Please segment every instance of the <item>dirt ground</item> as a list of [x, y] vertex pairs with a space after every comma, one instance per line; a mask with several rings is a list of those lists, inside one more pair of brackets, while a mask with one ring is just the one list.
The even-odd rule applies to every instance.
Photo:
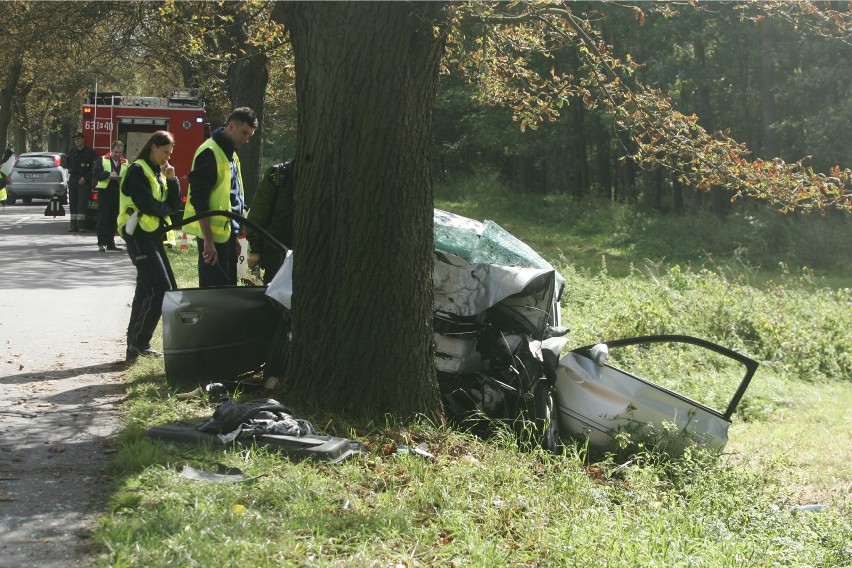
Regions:
[[78, 234], [68, 233], [68, 219], [43, 216], [46, 202], [29, 205], [8, 206], [0, 211], [0, 567], [60, 567], [88, 565], [92, 558], [90, 535], [96, 517], [104, 508], [109, 489], [103, 468], [112, 450], [110, 440], [119, 427], [117, 409], [124, 394], [122, 380], [125, 333], [136, 273], [125, 252], [98, 253], [94, 231]]

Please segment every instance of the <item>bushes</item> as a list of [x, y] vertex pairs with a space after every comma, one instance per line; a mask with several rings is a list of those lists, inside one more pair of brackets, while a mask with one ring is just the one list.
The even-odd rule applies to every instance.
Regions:
[[563, 320], [571, 330], [572, 344], [577, 346], [602, 340], [637, 335], [669, 333], [693, 335], [718, 343], [748, 355], [796, 379], [814, 381], [830, 379], [849, 380], [852, 371], [852, 289], [833, 290], [808, 287], [800, 280], [787, 277], [780, 283], [769, 283], [760, 288], [726, 275], [723, 270], [713, 271], [706, 269], [696, 271], [676, 265], [662, 271], [634, 271], [626, 278], [614, 278], [602, 272], [592, 276], [569, 267], [559, 267], [568, 281], [563, 302]]

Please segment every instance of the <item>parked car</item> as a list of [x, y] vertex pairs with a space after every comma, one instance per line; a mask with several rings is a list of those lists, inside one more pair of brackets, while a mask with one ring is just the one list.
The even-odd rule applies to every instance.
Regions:
[[56, 152], [31, 152], [20, 154], [17, 158], [8, 178], [8, 183], [6, 187], [8, 194], [8, 204], [14, 204], [19, 199], [28, 204], [34, 199], [50, 200], [57, 197], [62, 204], [67, 204], [68, 196], [68, 173], [65, 154]]
[[[536, 252], [491, 221], [483, 223], [436, 209], [435, 214], [434, 323], [435, 368], [445, 410], [456, 423], [485, 435], [499, 423], [515, 428], [521, 439], [557, 453], [571, 439], [587, 443], [591, 450], [607, 451], [617, 445], [622, 434], [650, 438], [655, 446], [674, 455], [693, 444], [719, 452], [725, 447], [731, 418], [757, 367], [756, 361], [707, 341], [687, 336], [657, 336], [621, 339], [571, 350], [561, 355], [568, 342], [560, 317], [564, 278]], [[288, 250], [285, 262], [268, 287], [238, 286], [196, 289], [178, 289], [167, 292], [163, 304], [163, 333], [166, 377], [172, 384], [191, 387], [212, 382], [232, 381], [266, 368], [286, 369], [292, 288], [292, 252]], [[723, 412], [606, 363], [610, 348], [657, 343], [689, 344], [733, 360], [745, 366], [745, 374]], [[222, 325], [234, 331], [222, 338]]]

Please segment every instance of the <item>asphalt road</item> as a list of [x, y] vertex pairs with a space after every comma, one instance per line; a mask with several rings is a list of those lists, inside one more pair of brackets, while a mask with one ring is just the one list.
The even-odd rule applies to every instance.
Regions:
[[103, 509], [108, 487], [102, 470], [111, 451], [110, 438], [118, 428], [117, 404], [125, 392], [122, 379], [125, 336], [136, 272], [125, 252], [98, 252], [94, 233], [70, 234], [68, 217], [44, 217], [45, 202], [28, 205], [14, 205], [0, 209], [0, 567], [37, 566], [41, 567], [85, 565], [90, 558], [89, 537], [94, 517]]

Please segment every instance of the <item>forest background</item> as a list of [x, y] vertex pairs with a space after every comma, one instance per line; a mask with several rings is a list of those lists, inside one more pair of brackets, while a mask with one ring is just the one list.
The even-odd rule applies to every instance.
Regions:
[[[533, 196], [563, 194], [640, 204], [650, 210], [673, 212], [709, 208], [721, 216], [732, 210], [734, 194], [768, 198], [782, 208], [849, 207], [848, 178], [850, 131], [849, 2], [608, 3], [604, 2], [534, 3], [453, 3], [446, 53], [441, 66], [435, 111], [434, 170], [439, 181], [474, 174], [495, 175], [518, 193]], [[6, 76], [0, 95], [0, 142], [10, 141], [17, 150], [63, 150], [70, 146], [70, 135], [80, 128], [80, 104], [93, 88], [143, 96], [165, 95], [173, 88], [192, 87], [201, 89], [212, 125], [219, 124], [235, 104], [248, 104], [259, 111], [263, 126], [241, 157], [247, 165], [250, 193], [264, 166], [294, 156], [296, 124], [293, 54], [282, 23], [281, 2], [40, 2], [18, 1], [0, 5], [5, 37]], [[728, 176], [737, 160], [758, 164], [754, 169], [801, 185], [788, 195], [753, 184], [743, 175], [734, 180], [708, 173], [725, 162]], [[561, 9], [572, 26], [586, 25], [597, 34], [586, 43], [558, 43], [554, 37], [565, 31], [535, 25]], [[839, 178], [840, 195], [815, 195], [814, 179]], [[725, 136], [737, 143], [720, 147], [725, 159], [712, 156]], [[641, 117], [630, 123], [615, 108]], [[697, 126], [706, 131], [707, 138], [687, 131]]]

